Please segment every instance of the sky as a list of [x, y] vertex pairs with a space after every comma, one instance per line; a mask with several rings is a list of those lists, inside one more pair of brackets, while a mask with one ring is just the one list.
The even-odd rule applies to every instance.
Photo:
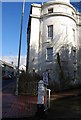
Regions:
[[[21, 22], [22, 8], [22, 2], [3, 2], [2, 5], [2, 40], [3, 38], [2, 45], [2, 55], [4, 56], [8, 55], [6, 56], [17, 56], [18, 54], [19, 43], [20, 37], [20, 26]], [[21, 51], [21, 55], [26, 55], [27, 43], [27, 26], [29, 13], [30, 9], [30, 4], [32, 3], [27, 2], [29, 3], [25, 3], [25, 10], [23, 22], [22, 37], [22, 44]]]
[[[3, 2], [2, 5], [2, 59], [5, 61], [7, 61], [12, 62], [15, 58], [16, 60], [19, 58], [17, 58], [19, 50], [19, 46], [20, 34], [21, 18], [22, 14], [22, 2]], [[25, 2], [25, 8], [23, 21], [22, 36], [21, 51], [21, 59], [23, 58], [24, 60], [24, 56], [26, 59], [27, 49], [27, 28], [29, 15], [30, 11], [30, 7], [33, 2]], [[1, 57], [1, 52], [0, 55]]]
[[[15, 62], [16, 65], [17, 63], [19, 47], [20, 33], [21, 20], [22, 12], [22, 2], [3, 2], [2, 5], [2, 54], [3, 58], [2, 56], [3, 61], [6, 61], [11, 63], [12, 61]], [[30, 7], [31, 3], [27, 2], [29, 3], [25, 3], [25, 9], [23, 23], [22, 36], [21, 51], [21, 59], [24, 59], [23, 63], [25, 64], [27, 62], [25, 62], [27, 50], [27, 28], [28, 20], [30, 9]], [[24, 58], [23, 57], [24, 55]]]
[[[1, 58], [5, 61], [12, 62], [12, 61], [16, 63], [17, 63], [17, 59], [19, 47], [20, 33], [21, 16], [22, 14], [22, 2], [2, 2], [2, 12], [1, 9], [1, 2], [0, 5], [0, 14], [2, 14], [2, 22], [0, 18], [1, 23], [0, 21], [0, 26], [2, 25], [2, 47], [1, 45], [0, 43], [0, 56], [4, 56]], [[21, 59], [25, 59], [21, 61], [23, 61], [23, 63], [25, 63], [27, 51], [27, 28], [29, 15], [30, 9], [30, 7], [33, 2], [32, 3], [30, 2], [26, 2], [25, 5], [24, 17], [23, 22], [22, 37], [21, 55]], [[78, 3], [77, 6], [75, 2], [74, 6], [77, 8], [81, 5], [81, 1], [79, 5]], [[2, 49], [1, 51], [1, 46], [2, 48]], [[1, 30], [0, 32], [1, 34]]]

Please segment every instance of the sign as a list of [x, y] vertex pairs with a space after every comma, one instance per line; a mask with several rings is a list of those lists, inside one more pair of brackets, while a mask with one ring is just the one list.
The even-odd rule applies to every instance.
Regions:
[[48, 85], [48, 72], [44, 72], [43, 75], [43, 80], [45, 85]]

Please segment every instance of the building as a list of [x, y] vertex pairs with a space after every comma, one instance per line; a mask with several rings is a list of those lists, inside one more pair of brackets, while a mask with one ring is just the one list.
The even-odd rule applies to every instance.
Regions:
[[27, 32], [28, 47], [27, 62], [27, 70], [31, 73], [34, 71], [41, 75], [45, 72], [47, 71], [49, 75], [49, 82], [56, 83], [61, 83], [61, 81], [65, 82], [65, 84], [69, 83], [70, 84], [77, 84], [81, 83], [81, 39], [80, 32], [81, 34], [81, 13], [79, 12], [71, 5], [69, 0], [49, 0], [49, 1], [43, 4], [32, 4], [31, 7], [28, 25]]
[[16, 71], [17, 73], [16, 67], [14, 65], [1, 60], [0, 61], [0, 71], [2, 71], [2, 78], [5, 79], [11, 78], [16, 76]]
[[21, 65], [20, 64], [19, 69], [20, 74], [22, 72], [26, 72], [26, 66], [25, 65]]

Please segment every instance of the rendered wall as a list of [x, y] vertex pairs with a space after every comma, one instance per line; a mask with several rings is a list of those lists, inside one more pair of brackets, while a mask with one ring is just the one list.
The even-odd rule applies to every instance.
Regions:
[[31, 17], [31, 30], [30, 37], [30, 41], [29, 45], [30, 43], [29, 56], [29, 64], [28, 68], [29, 72], [32, 72], [34, 69], [36, 73], [38, 70], [38, 55], [39, 41], [39, 30], [40, 22], [39, 18], [40, 12], [40, 6], [39, 5], [37, 6], [38, 5], [33, 5], [32, 8], [32, 14], [30, 15]]
[[[41, 75], [44, 73], [42, 72], [48, 71], [49, 75], [49, 79], [54, 82], [59, 82], [60, 78], [60, 70], [57, 58], [57, 53], [59, 53], [60, 58], [61, 68], [63, 69], [63, 73], [68, 80], [72, 81], [72, 84], [78, 83], [75, 81], [81, 78], [80, 72], [81, 74], [81, 51], [80, 53], [81, 47], [81, 39], [80, 35], [81, 27], [81, 18], [80, 14], [76, 12], [75, 8], [71, 5], [70, 5], [69, 1], [65, 2], [55, 0], [55, 1], [53, 0], [51, 3], [50, 1], [39, 7], [38, 7], [34, 5], [32, 10], [31, 21], [31, 33], [30, 42], [29, 61], [29, 71], [32, 72], [33, 70], [33, 69]], [[46, 49], [52, 47], [53, 47], [53, 58], [52, 62], [48, 62], [46, 59]], [[48, 39], [48, 25], [53, 25], [53, 38], [52, 40]], [[48, 10], [49, 8], [53, 8], [53, 13], [49, 13], [48, 15]], [[75, 35], [73, 37], [73, 30], [75, 31]]]

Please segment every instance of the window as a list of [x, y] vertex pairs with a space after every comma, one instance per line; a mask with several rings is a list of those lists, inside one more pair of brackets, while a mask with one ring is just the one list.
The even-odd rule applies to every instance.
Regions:
[[48, 38], [52, 38], [53, 40], [53, 25], [49, 25], [48, 28]]
[[73, 41], [75, 41], [75, 29], [72, 29]]
[[48, 11], [48, 13], [53, 13], [53, 8], [49, 8]]
[[49, 48], [47, 48], [46, 60], [51, 61], [52, 61], [53, 57], [53, 47]]

